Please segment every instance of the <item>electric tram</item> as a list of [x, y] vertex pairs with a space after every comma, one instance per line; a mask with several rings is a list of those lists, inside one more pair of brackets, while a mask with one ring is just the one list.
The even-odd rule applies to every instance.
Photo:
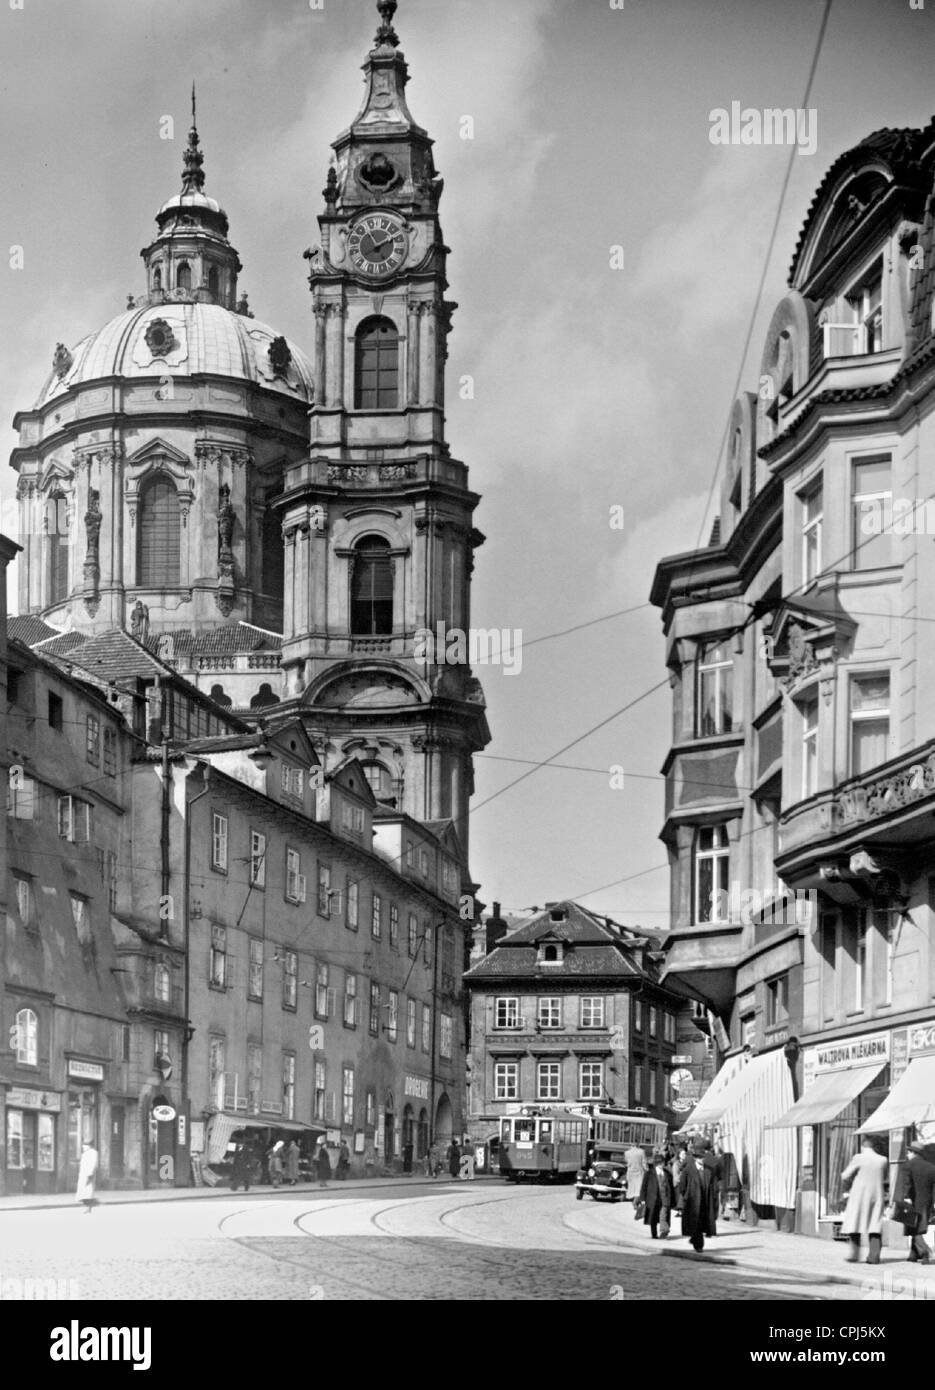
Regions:
[[666, 1144], [667, 1125], [644, 1110], [628, 1110], [594, 1105], [581, 1107], [525, 1107], [516, 1115], [500, 1117], [499, 1173], [510, 1181], [573, 1181], [581, 1168], [590, 1166], [596, 1159], [623, 1160], [625, 1150], [636, 1144], [648, 1150]]

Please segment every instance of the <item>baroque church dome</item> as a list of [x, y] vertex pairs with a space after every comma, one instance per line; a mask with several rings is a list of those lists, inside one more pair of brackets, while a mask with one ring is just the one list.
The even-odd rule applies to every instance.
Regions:
[[142, 251], [145, 287], [120, 313], [72, 347], [58, 343], [51, 370], [33, 407], [15, 416], [20, 442], [12, 454], [20, 511], [19, 611], [58, 631], [75, 631], [91, 637], [122, 629], [157, 643], [191, 679], [221, 702], [243, 708], [273, 699], [278, 691], [284, 592], [283, 485], [286, 469], [309, 454], [308, 412], [315, 398], [315, 370], [302, 349], [253, 316], [239, 287], [240, 257], [228, 238], [228, 215], [206, 194], [193, 94], [192, 124], [183, 157], [182, 190], [159, 207], [155, 237]]
[[104, 378], [142, 378], [165, 373], [175, 378], [205, 374], [247, 381], [306, 402], [312, 400], [314, 385], [313, 365], [307, 356], [293, 343], [277, 335], [273, 328], [217, 303], [165, 294], [153, 302], [126, 310], [66, 353], [72, 362], [61, 372], [62, 358], [47, 379], [36, 403], [37, 410], [75, 387]]

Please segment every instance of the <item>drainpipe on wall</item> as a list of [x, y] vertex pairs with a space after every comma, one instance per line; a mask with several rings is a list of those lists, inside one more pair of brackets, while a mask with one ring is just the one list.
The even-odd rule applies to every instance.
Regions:
[[195, 802], [208, 794], [209, 788], [207, 784], [193, 797], [185, 800], [185, 824], [183, 878], [183, 1007], [184, 1025], [182, 1039], [181, 1074], [181, 1104], [187, 1117], [188, 1127], [188, 1152], [191, 1153], [191, 1112], [189, 1092], [189, 1047], [194, 1031], [190, 1023], [190, 934], [191, 826], [192, 820], [191, 809]]
[[433, 970], [432, 1015], [430, 1073], [430, 1085], [429, 1148], [435, 1143], [436, 1089], [436, 1051], [438, 1002], [438, 964], [439, 924], [434, 924], [435, 937], [433, 941]]

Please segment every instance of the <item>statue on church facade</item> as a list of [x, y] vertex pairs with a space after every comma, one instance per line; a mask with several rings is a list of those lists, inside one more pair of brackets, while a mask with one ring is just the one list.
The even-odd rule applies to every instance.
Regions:
[[138, 600], [131, 612], [131, 636], [144, 645], [149, 639], [149, 608]]

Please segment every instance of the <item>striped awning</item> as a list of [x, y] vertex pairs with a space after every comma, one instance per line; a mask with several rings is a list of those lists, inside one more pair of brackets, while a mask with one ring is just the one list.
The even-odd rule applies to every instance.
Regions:
[[701, 1128], [716, 1123], [724, 1112], [722, 1100], [727, 1095], [732, 1084], [745, 1070], [749, 1061], [748, 1054], [743, 1053], [727, 1059], [722, 1066], [702, 1098], [678, 1133], [684, 1133], [692, 1129]]
[[743, 1183], [755, 1203], [794, 1208], [797, 1176], [797, 1145], [793, 1129], [770, 1129], [771, 1122], [787, 1112], [793, 1102], [792, 1078], [783, 1050], [779, 1048], [756, 1056], [742, 1054], [728, 1060], [691, 1116], [686, 1128], [717, 1126], [722, 1151], [732, 1154]]
[[885, 1059], [874, 1064], [852, 1067], [818, 1074], [800, 1099], [777, 1120], [773, 1121], [769, 1128], [794, 1128], [821, 1124], [834, 1118], [874, 1081], [887, 1063]]
[[874, 1133], [930, 1123], [935, 1121], [935, 1054], [913, 1058], [904, 1072], [881, 1105], [858, 1129], [857, 1133]]

